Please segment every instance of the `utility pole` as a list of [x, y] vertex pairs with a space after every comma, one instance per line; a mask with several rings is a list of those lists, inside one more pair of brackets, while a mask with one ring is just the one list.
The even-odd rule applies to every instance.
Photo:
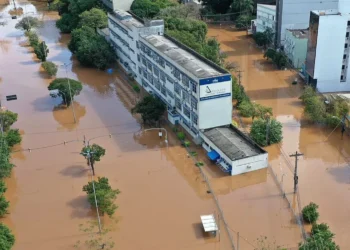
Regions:
[[245, 71], [239, 70], [235, 71], [238, 72], [238, 81], [240, 86], [241, 84], [241, 80], [242, 76], [241, 73]]
[[295, 157], [295, 164], [294, 179], [294, 193], [296, 193], [298, 181], [297, 166], [298, 168], [298, 158], [299, 156], [303, 156], [303, 154], [302, 153], [298, 153], [298, 151], [296, 151], [295, 154], [291, 154], [290, 157]]

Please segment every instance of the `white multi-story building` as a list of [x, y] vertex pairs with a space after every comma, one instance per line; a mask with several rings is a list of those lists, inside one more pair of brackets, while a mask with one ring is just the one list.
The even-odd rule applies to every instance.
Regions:
[[309, 27], [309, 23], [310, 11], [317, 10], [335, 9], [338, 8], [338, 0], [283, 0], [276, 0], [277, 7], [276, 18], [277, 19], [276, 38], [276, 45], [284, 45], [286, 29], [294, 30], [299, 29], [306, 29]]
[[225, 172], [229, 172], [233, 175], [267, 167], [267, 153], [255, 144], [249, 138], [232, 127], [232, 88], [231, 75], [223, 69], [172, 38], [164, 34], [164, 24], [163, 20], [144, 21], [126, 12], [116, 10], [114, 14], [109, 14], [110, 41], [116, 50], [120, 63], [126, 71], [133, 74], [136, 81], [149, 93], [161, 99], [168, 106], [168, 120], [174, 124], [178, 123], [200, 144], [208, 151], [208, 156], [220, 166]]
[[114, 10], [122, 10], [126, 11], [130, 10], [130, 8], [134, 0], [102, 0], [103, 4], [109, 8], [109, 9]]
[[350, 40], [349, 36], [350, 28], [350, 3], [345, 1], [339, 4], [339, 9], [333, 9], [321, 11], [312, 11], [310, 15], [310, 24], [309, 31], [308, 50], [306, 60], [306, 64], [307, 82], [317, 87], [320, 92], [331, 92], [350, 91], [349, 58], [349, 48]]
[[257, 18], [255, 23], [257, 32], [264, 32], [267, 28], [271, 28], [274, 32], [276, 28], [275, 24], [276, 22], [276, 6], [274, 5], [261, 4], [257, 4]]

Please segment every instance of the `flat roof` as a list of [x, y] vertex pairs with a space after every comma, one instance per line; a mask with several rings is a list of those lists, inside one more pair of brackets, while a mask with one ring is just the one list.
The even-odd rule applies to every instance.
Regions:
[[116, 18], [126, 27], [130, 30], [132, 31], [132, 27], [141, 28], [145, 25], [136, 19], [131, 15], [128, 12], [120, 10], [115, 10], [113, 14], [112, 15]]
[[209, 215], [204, 215], [200, 216], [202, 223], [205, 232], [214, 232], [218, 230], [217, 224], [216, 223], [215, 218], [213, 214]]
[[161, 54], [165, 55], [198, 78], [204, 78], [218, 76], [228, 74], [226, 73], [222, 73], [217, 70], [192, 54], [176, 45], [176, 44], [165, 37], [160, 35], [144, 35], [140, 36], [157, 51]]
[[314, 11], [311, 11], [317, 15], [321, 16], [330, 15], [340, 15], [340, 11], [339, 13], [338, 9], [328, 9], [326, 10], [312, 10]]
[[276, 5], [272, 5], [262, 4], [258, 4], [256, 5], [261, 6], [272, 10], [276, 10]]
[[291, 32], [293, 36], [300, 39], [307, 38], [308, 38], [308, 31], [309, 33], [308, 29], [286, 29]]
[[203, 134], [216, 146], [228, 157], [233, 161], [266, 153], [267, 152], [260, 147], [247, 136], [240, 131], [236, 128], [232, 126], [228, 127], [219, 127], [206, 130]]

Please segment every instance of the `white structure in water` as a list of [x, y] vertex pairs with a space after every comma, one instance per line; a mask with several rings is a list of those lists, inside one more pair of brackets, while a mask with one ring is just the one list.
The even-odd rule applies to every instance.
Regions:
[[323, 92], [333, 92], [350, 91], [349, 51], [350, 41], [350, 3], [346, 0], [340, 0], [338, 9], [333, 9], [321, 11], [312, 11], [310, 15], [310, 21], [308, 47], [306, 63], [307, 82], [317, 87], [318, 91]]
[[208, 155], [221, 169], [232, 174], [237, 174], [267, 167], [267, 153], [254, 143], [246, 136], [231, 126], [232, 120], [232, 89], [231, 74], [182, 44], [164, 34], [164, 20], [155, 20], [144, 22], [138, 18], [126, 12], [116, 11], [108, 16], [109, 20], [110, 40], [117, 53], [120, 63], [128, 73], [133, 75], [136, 81], [148, 92], [159, 98], [168, 106], [168, 120], [174, 124], [179, 124], [193, 137], [195, 142], [202, 145], [208, 151]]

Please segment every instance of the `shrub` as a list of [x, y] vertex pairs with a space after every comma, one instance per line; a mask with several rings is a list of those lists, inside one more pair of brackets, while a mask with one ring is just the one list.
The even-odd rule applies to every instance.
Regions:
[[26, 31], [26, 36], [28, 37], [30, 46], [34, 48], [36, 46], [39, 44], [39, 38], [37, 34], [35, 32], [31, 31]]
[[[266, 120], [260, 118], [258, 119], [253, 121], [251, 128], [250, 135], [253, 140], [258, 144], [261, 146], [265, 146], [280, 142], [283, 138], [282, 133], [282, 124], [276, 120], [272, 119]], [[268, 122], [270, 123], [269, 126], [269, 130], [268, 137], [265, 135], [267, 134]]]
[[313, 96], [305, 100], [305, 104], [304, 111], [308, 118], [314, 122], [324, 122], [324, 118], [326, 114], [326, 106], [324, 102], [317, 96]]
[[244, 14], [240, 15], [236, 20], [236, 24], [235, 25], [237, 29], [247, 29], [251, 24], [251, 20], [254, 19], [251, 15]]
[[309, 205], [305, 206], [302, 210], [302, 214], [304, 221], [308, 222], [309, 223], [315, 223], [319, 217], [319, 214], [317, 210], [319, 206], [316, 204], [312, 202]]
[[3, 180], [0, 180], [0, 195], [6, 192], [7, 189], [6, 184]]
[[21, 141], [22, 140], [21, 135], [18, 129], [11, 129], [7, 131], [5, 135], [6, 135], [6, 139], [7, 143], [10, 148], [17, 144], [19, 144]]
[[324, 223], [318, 224], [314, 223], [316, 224], [313, 224], [311, 231], [312, 236], [315, 237], [317, 235], [328, 241], [333, 239], [335, 235], [335, 234], [330, 231], [328, 225]]
[[39, 26], [39, 20], [35, 17], [30, 16], [26, 17], [23, 17], [15, 26], [16, 29], [19, 29], [29, 31], [32, 29], [30, 28], [35, 28]]
[[38, 44], [34, 47], [34, 53], [36, 54], [37, 58], [43, 62], [45, 62], [47, 57], [47, 55], [49, 52], [49, 50], [45, 43], [46, 42], [42, 42]]
[[140, 87], [136, 84], [135, 83], [132, 87], [133, 89], [136, 93], [140, 93]]
[[0, 223], [0, 249], [5, 250], [10, 250], [14, 244], [15, 242], [15, 238], [11, 231], [7, 226], [2, 223]]
[[178, 132], [177, 135], [178, 139], [182, 141], [185, 140], [185, 134], [182, 132]]
[[51, 62], [47, 61], [42, 63], [42, 66], [46, 72], [47, 72], [49, 76], [56, 76], [58, 69], [57, 65]]
[[183, 144], [185, 147], [189, 147], [190, 145], [190, 141], [186, 140], [183, 142]]
[[312, 97], [317, 96], [316, 92], [315, 91], [311, 86], [307, 86], [304, 90], [302, 94], [299, 98], [301, 100], [302, 100], [303, 103], [307, 102], [305, 101]]
[[[99, 209], [102, 214], [106, 213], [110, 216], [112, 216], [117, 208], [117, 207], [114, 203], [115, 200], [120, 192], [117, 188], [117, 190], [113, 190], [109, 184], [108, 178], [104, 177], [98, 177], [98, 182], [94, 181], [97, 202]], [[95, 206], [95, 198], [93, 188], [93, 184], [94, 183], [90, 182], [88, 184], [83, 187], [83, 191], [85, 191], [88, 195], [88, 200], [91, 205], [91, 206]]]
[[18, 118], [18, 114], [10, 111], [8, 110], [7, 110], [3, 112], [0, 112], [0, 119], [2, 122], [3, 129], [4, 131], [8, 131], [11, 125], [12, 125], [16, 122]]
[[8, 214], [9, 203], [4, 196], [5, 195], [1, 195], [0, 198], [0, 217], [2, 217], [7, 214]]
[[68, 82], [68, 78], [58, 78], [54, 80], [53, 80], [48, 87], [48, 90], [58, 90], [58, 94], [52, 94], [51, 96], [55, 98], [57, 97], [61, 97], [63, 99], [63, 103], [67, 105], [68, 106], [70, 105], [72, 101], [71, 96], [74, 100], [74, 96], [79, 95], [82, 89], [82, 85], [81, 82], [71, 79], [69, 79], [69, 82], [70, 86], [69, 88]]

